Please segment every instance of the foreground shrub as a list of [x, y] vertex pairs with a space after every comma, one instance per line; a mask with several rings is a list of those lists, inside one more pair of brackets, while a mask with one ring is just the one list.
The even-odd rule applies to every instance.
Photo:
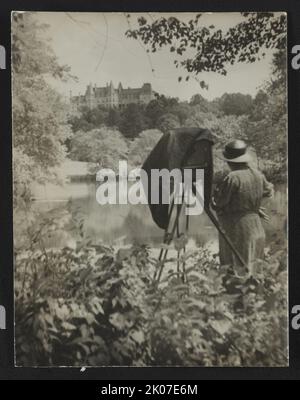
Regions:
[[[155, 263], [149, 254], [149, 249], [144, 246], [118, 251], [104, 246], [90, 247], [86, 245], [76, 251], [66, 248], [58, 250], [29, 251], [18, 254], [16, 260], [15, 286], [16, 300], [16, 344], [17, 364], [26, 366], [67, 365], [132, 365], [137, 366], [152, 365], [219, 366], [275, 366], [286, 365], [287, 342], [286, 288], [287, 280], [285, 258], [282, 252], [269, 258], [268, 262], [260, 262], [253, 277], [237, 278], [229, 267], [220, 267], [207, 251], [201, 249], [184, 255], [182, 261], [186, 262], [186, 277], [184, 281], [173, 272], [164, 275], [160, 285], [153, 285], [152, 278]], [[167, 262], [172, 265], [174, 259]]]

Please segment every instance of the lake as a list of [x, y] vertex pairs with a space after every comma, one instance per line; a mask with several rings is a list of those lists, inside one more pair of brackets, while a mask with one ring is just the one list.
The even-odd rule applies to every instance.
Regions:
[[[74, 247], [79, 239], [78, 231], [72, 227], [72, 221], [80, 217], [83, 221], [83, 233], [95, 244], [103, 243], [118, 246], [123, 246], [134, 243], [147, 244], [157, 248], [162, 241], [164, 232], [155, 225], [147, 205], [99, 205], [96, 200], [96, 184], [84, 182], [70, 182], [60, 186], [49, 184], [42, 186], [35, 186], [33, 195], [36, 199], [33, 203], [33, 209], [36, 214], [42, 216], [57, 215], [67, 209], [69, 213], [69, 221], [61, 232], [56, 232], [46, 240], [46, 247], [52, 247], [69, 246]], [[268, 239], [273, 238], [275, 234], [284, 240], [286, 236], [285, 226], [287, 211], [287, 195], [285, 185], [278, 185], [276, 189], [274, 198], [270, 200], [264, 200], [264, 204], [270, 217], [270, 222], [265, 227]], [[195, 245], [209, 245], [216, 250], [218, 233], [206, 215], [202, 215], [191, 217], [190, 226], [190, 237]]]

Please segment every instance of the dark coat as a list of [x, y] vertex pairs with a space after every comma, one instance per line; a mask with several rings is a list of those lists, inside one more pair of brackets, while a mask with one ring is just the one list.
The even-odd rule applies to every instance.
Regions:
[[[265, 234], [259, 214], [259, 211], [263, 197], [268, 197], [272, 196], [273, 190], [273, 185], [267, 181], [262, 173], [246, 166], [241, 169], [231, 171], [220, 185], [218, 186], [214, 195], [215, 207], [221, 225], [239, 252], [246, 264], [250, 267], [254, 260], [264, 258]], [[239, 265], [234, 255], [221, 235], [219, 241], [221, 265]]]

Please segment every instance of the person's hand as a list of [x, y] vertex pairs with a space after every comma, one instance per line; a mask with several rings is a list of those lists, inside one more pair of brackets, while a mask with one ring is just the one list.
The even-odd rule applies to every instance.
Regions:
[[268, 223], [270, 220], [270, 218], [268, 214], [266, 213], [266, 209], [264, 207], [260, 207], [258, 213], [261, 218], [266, 222]]
[[212, 197], [211, 200], [211, 206], [213, 210], [216, 210], [216, 202], [214, 197]]

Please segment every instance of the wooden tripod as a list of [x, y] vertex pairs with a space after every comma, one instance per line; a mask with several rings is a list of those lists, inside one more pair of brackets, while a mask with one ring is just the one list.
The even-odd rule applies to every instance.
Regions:
[[[246, 264], [239, 252], [236, 248], [233, 243], [219, 223], [218, 219], [214, 214], [209, 205], [205, 206], [203, 199], [199, 197], [199, 195], [193, 186], [193, 192], [197, 198], [202, 204], [204, 210], [211, 221], [232, 251], [241, 265], [245, 266]], [[164, 238], [164, 245], [170, 245], [177, 230], [177, 237], [179, 237], [179, 223], [184, 203], [184, 192], [183, 194], [181, 203], [177, 206], [175, 218], [173, 224], [171, 226], [172, 216], [175, 208], [175, 204], [174, 195], [171, 203], [168, 216], [168, 225], [165, 231]], [[167, 248], [162, 248], [159, 255], [158, 263], [153, 279], [157, 285], [160, 281], [164, 267], [167, 257], [169, 249]], [[186, 215], [185, 233], [187, 234], [189, 227], [189, 215]], [[179, 253], [178, 255], [177, 268], [178, 274], [180, 273], [179, 268]], [[183, 262], [183, 278], [185, 274], [185, 265]], [[171, 229], [169, 233], [170, 227]]]

